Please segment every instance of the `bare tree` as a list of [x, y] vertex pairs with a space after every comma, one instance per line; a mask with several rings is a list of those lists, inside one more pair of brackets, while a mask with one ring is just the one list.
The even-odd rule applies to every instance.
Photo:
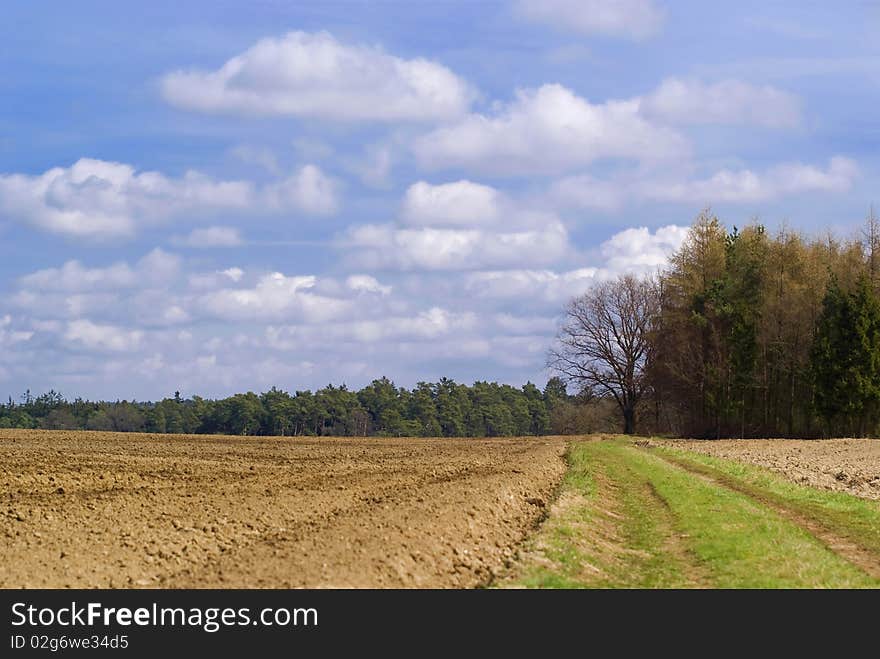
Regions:
[[865, 244], [868, 254], [868, 258], [869, 274], [872, 282], [876, 282], [878, 273], [878, 255], [880, 255], [880, 220], [876, 217], [873, 204], [871, 204], [862, 233], [865, 239]]
[[651, 279], [625, 275], [613, 280], [598, 284], [585, 293], [571, 300], [566, 307], [565, 316], [554, 343], [548, 354], [548, 366], [569, 382], [603, 395], [610, 395], [615, 399], [623, 417], [624, 433], [634, 434], [636, 421], [636, 406], [647, 389], [646, 366], [649, 362], [651, 345], [649, 335], [659, 307], [658, 285]]

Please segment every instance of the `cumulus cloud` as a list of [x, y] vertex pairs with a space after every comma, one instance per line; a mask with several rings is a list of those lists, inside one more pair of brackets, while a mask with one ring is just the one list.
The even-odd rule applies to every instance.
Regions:
[[313, 215], [328, 215], [336, 212], [338, 206], [337, 195], [337, 184], [334, 180], [323, 173], [321, 169], [313, 165], [306, 165], [293, 175], [280, 182], [268, 185], [264, 192], [264, 199], [270, 208], [279, 211], [294, 208]]
[[133, 267], [124, 262], [119, 262], [103, 268], [89, 268], [84, 266], [77, 260], [68, 261], [58, 268], [51, 268], [39, 270], [19, 278], [20, 287], [29, 291], [52, 292], [92, 292], [123, 289], [146, 286], [152, 283], [168, 281], [176, 275], [180, 266], [180, 258], [158, 248], [148, 253]]
[[536, 270], [522, 269], [515, 269], [500, 271], [484, 271], [468, 274], [464, 281], [464, 287], [468, 295], [483, 299], [490, 299], [520, 301], [528, 298], [533, 304], [538, 303], [555, 305], [586, 290], [596, 279], [598, 270], [595, 266], [562, 272], [557, 272], [547, 269]]
[[466, 180], [460, 180], [449, 183], [435, 184], [420, 181], [410, 186], [404, 195], [398, 221], [381, 224], [354, 225], [336, 240], [337, 247], [347, 250], [347, 257], [353, 264], [366, 269], [417, 271], [471, 270], [489, 268], [519, 267], [523, 264], [543, 265], [565, 257], [569, 251], [568, 231], [556, 215], [509, 198], [494, 188]]
[[37, 271], [19, 278], [21, 285], [28, 289], [44, 291], [69, 291], [118, 289], [135, 286], [138, 280], [135, 271], [126, 263], [121, 262], [104, 268], [86, 268], [77, 260], [66, 261], [60, 268], [50, 268]]
[[662, 176], [657, 172], [642, 173], [603, 180], [587, 175], [566, 177], [552, 183], [547, 197], [552, 203], [563, 207], [616, 210], [628, 203], [648, 201], [710, 205], [718, 203], [751, 203], [768, 201], [795, 194], [816, 193], [840, 193], [849, 191], [860, 174], [858, 164], [854, 160], [841, 156], [833, 156], [826, 168], [796, 162], [779, 164], [761, 172], [745, 169], [723, 169], [706, 178], [695, 178]]
[[132, 237], [141, 226], [158, 224], [173, 219], [213, 213], [267, 212], [300, 211], [307, 214], [326, 214], [336, 209], [335, 185], [317, 167], [307, 165], [289, 179], [260, 188], [247, 181], [216, 181], [203, 174], [192, 171], [177, 179], [152, 171], [138, 172], [129, 164], [82, 158], [69, 167], [55, 167], [39, 175], [11, 174], [0, 175], [0, 217], [23, 222], [48, 232], [81, 239], [115, 239]]
[[454, 333], [472, 329], [476, 326], [477, 319], [475, 314], [468, 312], [457, 313], [438, 307], [432, 307], [413, 316], [392, 316], [377, 320], [357, 320], [333, 323], [329, 326], [307, 326], [300, 325], [268, 327], [266, 333], [267, 342], [271, 347], [282, 350], [301, 349], [304, 344], [334, 344], [338, 342], [354, 342], [360, 344], [373, 344], [385, 341], [432, 341]]
[[710, 84], [691, 79], [670, 78], [663, 81], [655, 91], [642, 99], [641, 110], [646, 116], [676, 123], [691, 124], [719, 124], [740, 125], [749, 124], [777, 128], [790, 128], [801, 124], [801, 103], [796, 96], [768, 85], [754, 85], [738, 80], [725, 80]]
[[80, 345], [91, 350], [118, 352], [131, 351], [139, 347], [144, 333], [139, 330], [130, 330], [112, 325], [98, 324], [86, 319], [79, 319], [68, 322], [64, 337], [66, 341]]
[[10, 347], [16, 344], [28, 341], [34, 336], [34, 331], [18, 330], [12, 328], [13, 320], [11, 315], [6, 314], [0, 318], [0, 347]]
[[462, 168], [492, 174], [547, 174], [587, 165], [601, 159], [612, 158], [651, 162], [686, 155], [690, 147], [683, 137], [669, 128], [649, 121], [639, 111], [639, 99], [592, 104], [560, 84], [549, 84], [536, 89], [519, 90], [511, 104], [497, 104], [489, 115], [472, 114], [460, 120], [434, 130], [416, 139], [413, 146], [417, 160], [425, 169]]
[[431, 226], [445, 225], [469, 227], [493, 222], [498, 218], [499, 212], [500, 194], [494, 188], [464, 180], [438, 185], [432, 185], [423, 181], [417, 182], [408, 188], [403, 201], [401, 217], [405, 224]]
[[219, 318], [233, 320], [265, 320], [293, 318], [301, 322], [310, 323], [331, 320], [350, 310], [350, 301], [313, 293], [317, 280], [316, 276], [287, 276], [279, 272], [274, 272], [260, 278], [254, 287], [246, 288], [225, 288], [207, 293], [198, 300], [197, 305], [206, 312]]
[[149, 223], [191, 212], [225, 209], [241, 209], [247, 206], [251, 197], [251, 187], [245, 182], [217, 182], [199, 173], [189, 172], [181, 178], [169, 178], [157, 172], [137, 172], [128, 164], [84, 158], [69, 167], [57, 167], [35, 176], [20, 174], [0, 175], [0, 213], [12, 220], [20, 220], [47, 231], [73, 237], [128, 237], [134, 234], [139, 223]]
[[664, 201], [681, 202], [696, 202], [707, 204], [722, 202], [759, 202], [787, 195], [811, 192], [839, 193], [848, 191], [859, 174], [858, 166], [853, 160], [839, 156], [831, 157], [827, 170], [801, 163], [787, 163], [775, 166], [763, 173], [757, 173], [749, 169], [735, 170], [722, 170], [707, 179], [678, 182], [659, 182], [645, 184], [640, 193], [643, 197]]
[[561, 222], [555, 220], [540, 228], [511, 232], [471, 229], [401, 228], [392, 224], [358, 226], [349, 230], [340, 244], [348, 248], [352, 259], [366, 268], [412, 270], [469, 270], [485, 268], [502, 268], [520, 265], [524, 263], [541, 265], [553, 262], [563, 257], [569, 249], [567, 231]]
[[403, 59], [386, 53], [377, 46], [343, 44], [327, 32], [309, 33], [297, 31], [278, 38], [264, 38], [214, 71], [176, 71], [163, 77], [161, 83], [162, 94], [167, 101], [181, 108], [205, 112], [222, 112], [261, 116], [270, 115], [308, 117], [326, 120], [363, 121], [438, 120], [457, 116], [466, 111], [474, 95], [468, 84], [443, 65], [424, 59]]
[[244, 271], [240, 268], [236, 267], [232, 267], [222, 271], [220, 273], [232, 281], [237, 282], [241, 280], [244, 275]]
[[377, 293], [383, 295], [389, 295], [392, 290], [392, 286], [383, 285], [375, 278], [369, 275], [360, 274], [362, 275], [352, 275], [347, 278], [345, 283], [348, 288], [353, 291], [358, 291], [372, 293]]
[[530, 300], [533, 304], [540, 303], [557, 306], [571, 297], [582, 293], [596, 281], [612, 278], [625, 273], [643, 274], [655, 271], [666, 264], [670, 255], [679, 248], [687, 236], [688, 228], [683, 226], [670, 225], [658, 228], [653, 233], [646, 227], [627, 229], [617, 233], [603, 243], [599, 249], [601, 260], [594, 266], [559, 272], [549, 269], [514, 269], [499, 271], [483, 271], [468, 274], [464, 280], [464, 286], [469, 296], [485, 299], [510, 300]]
[[[563, 301], [586, 290], [593, 282], [624, 272], [650, 271], [676, 247], [685, 228], [631, 229], [613, 236], [575, 268], [558, 267], [576, 255], [568, 253], [560, 262], [541, 262], [542, 244], [532, 236], [494, 253], [510, 233], [501, 225], [476, 230], [477, 240], [467, 230], [391, 225], [382, 230], [419, 234], [418, 249], [398, 250], [392, 242], [373, 246], [380, 254], [404, 253], [390, 268], [412, 265], [413, 273], [379, 275], [366, 268], [338, 278], [256, 271], [233, 266], [188, 270], [200, 261], [182, 261], [176, 255], [155, 249], [136, 262], [118, 262], [98, 268], [73, 261], [20, 278], [13, 298], [28, 294], [34, 303], [12, 316], [0, 316], [0, 345], [8, 347], [0, 358], [10, 377], [64, 387], [71, 383], [77, 393], [106, 384], [115, 396], [125, 383], [137, 382], [138, 395], [151, 397], [174, 389], [210, 395], [248, 388], [323, 386], [328, 372], [314, 363], [316, 353], [340, 365], [330, 379], [360, 385], [390, 368], [397, 379], [456, 376], [453, 365], [460, 364], [466, 373], [473, 364], [489, 363], [497, 367], [540, 373], [543, 355]], [[447, 235], [467, 237], [460, 253], [449, 252], [433, 238]], [[442, 370], [425, 374], [425, 363]], [[44, 360], [26, 356], [38, 349]], [[539, 223], [523, 233], [542, 231]]]
[[658, 33], [663, 25], [666, 13], [651, 0], [518, 0], [514, 8], [521, 17], [534, 22], [548, 25], [560, 30], [574, 32], [585, 35], [603, 35], [638, 40], [644, 39]]
[[673, 225], [658, 228], [653, 234], [647, 227], [627, 229], [617, 233], [601, 245], [600, 250], [604, 260], [603, 268], [607, 273], [615, 275], [622, 273], [655, 270], [666, 264], [670, 255], [681, 247], [688, 233], [688, 227]]
[[137, 262], [137, 268], [140, 278], [145, 284], [154, 285], [167, 283], [175, 278], [178, 274], [181, 264], [181, 260], [179, 256], [175, 254], [167, 252], [159, 248], [155, 248]]
[[243, 244], [239, 230], [233, 227], [222, 227], [217, 226], [211, 227], [195, 229], [185, 236], [178, 236], [172, 237], [172, 243], [178, 246], [194, 248], [216, 248], [235, 247]]

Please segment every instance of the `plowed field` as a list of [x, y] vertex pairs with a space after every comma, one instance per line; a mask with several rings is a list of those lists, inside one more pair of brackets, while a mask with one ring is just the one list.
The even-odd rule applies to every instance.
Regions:
[[3, 542], [0, 587], [470, 587], [487, 583], [509, 563], [519, 543], [536, 527], [565, 470], [563, 438], [449, 439], [317, 439], [147, 435], [81, 432], [0, 430], [0, 536]]

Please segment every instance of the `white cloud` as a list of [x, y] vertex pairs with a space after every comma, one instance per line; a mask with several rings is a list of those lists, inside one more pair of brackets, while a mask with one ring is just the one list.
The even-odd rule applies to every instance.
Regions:
[[11, 219], [23, 221], [50, 232], [75, 237], [128, 237], [134, 234], [138, 224], [155, 222], [186, 213], [214, 210], [245, 208], [250, 201], [251, 187], [245, 182], [216, 182], [199, 173], [189, 172], [179, 179], [169, 178], [157, 172], [135, 173], [134, 168], [126, 164], [83, 158], [69, 168], [57, 167], [35, 176], [20, 174], [0, 175], [0, 213]]
[[162, 309], [158, 316], [159, 325], [175, 325], [188, 322], [191, 320], [190, 314], [184, 309], [181, 306], [173, 304]]
[[20, 290], [9, 298], [10, 304], [20, 309], [44, 316], [55, 317], [78, 317], [92, 313], [101, 314], [117, 308], [120, 303], [120, 296], [115, 292], [65, 293], [25, 290]]
[[650, 162], [686, 155], [690, 148], [684, 138], [669, 128], [652, 123], [639, 113], [639, 99], [592, 104], [559, 84], [549, 84], [536, 89], [518, 91], [515, 100], [508, 104], [498, 104], [491, 115], [471, 114], [461, 120], [439, 128], [416, 139], [412, 147], [421, 166], [432, 169], [455, 167], [495, 174], [529, 174], [552, 173], [587, 165], [601, 159], [611, 158]]
[[336, 209], [335, 185], [316, 167], [308, 164], [287, 180], [258, 189], [252, 183], [243, 181], [216, 181], [193, 170], [178, 178], [170, 178], [158, 172], [149, 171], [137, 173], [131, 165], [84, 158], [67, 168], [56, 167], [40, 175], [10, 174], [0, 176], [0, 216], [27, 223], [46, 231], [74, 238], [91, 239], [131, 238], [142, 225], [154, 225], [176, 218], [183, 218], [220, 212], [281, 212], [295, 210], [308, 214], [325, 214]]
[[401, 215], [404, 222], [411, 225], [424, 226], [454, 226], [471, 227], [493, 222], [498, 218], [500, 195], [494, 188], [464, 180], [435, 186], [421, 181], [410, 186], [405, 194]]
[[563, 257], [569, 249], [567, 231], [561, 223], [554, 219], [541, 228], [513, 232], [455, 229], [422, 228], [418, 229], [399, 228], [392, 224], [358, 226], [350, 229], [340, 244], [348, 248], [352, 259], [367, 268], [413, 270], [467, 270], [489, 268], [517, 267], [525, 263], [538, 265], [551, 263]]
[[474, 94], [465, 82], [444, 66], [421, 58], [406, 60], [388, 54], [376, 46], [343, 44], [327, 33], [291, 32], [282, 37], [262, 39], [246, 51], [228, 60], [221, 68], [214, 71], [177, 71], [164, 76], [161, 82], [162, 92], [167, 101], [182, 108], [206, 112], [228, 112], [260, 116], [282, 115], [346, 121], [365, 121], [436, 120], [457, 116], [466, 111]]
[[68, 322], [64, 338], [69, 342], [80, 345], [91, 350], [121, 352], [134, 350], [138, 348], [143, 338], [143, 332], [136, 330], [130, 330], [112, 325], [97, 324], [87, 319], [79, 319]]
[[253, 288], [227, 288], [210, 292], [201, 297], [197, 304], [205, 311], [217, 317], [232, 320], [257, 320], [293, 318], [301, 322], [319, 322], [333, 319], [348, 311], [350, 305], [349, 301], [312, 293], [317, 281], [316, 276], [286, 276], [282, 273], [276, 272], [261, 277]]
[[646, 116], [676, 123], [695, 124], [748, 124], [779, 128], [790, 128], [801, 124], [801, 103], [796, 96], [768, 85], [759, 86], [732, 79], [710, 84], [691, 79], [670, 78], [663, 81], [657, 89], [642, 100], [641, 110]]
[[28, 291], [53, 292], [88, 292], [105, 291], [141, 287], [152, 284], [165, 282], [176, 277], [180, 264], [179, 257], [157, 248], [146, 255], [133, 267], [121, 261], [104, 268], [87, 268], [76, 260], [68, 261], [59, 268], [51, 268], [40, 270], [19, 278], [20, 287]]
[[47, 291], [67, 291], [72, 292], [86, 290], [110, 290], [136, 286], [138, 281], [136, 272], [126, 263], [117, 263], [105, 268], [86, 268], [78, 260], [70, 260], [59, 268], [51, 268], [40, 270], [24, 276], [19, 280], [22, 287], [30, 290]]
[[734, 171], [722, 170], [707, 179], [678, 182], [658, 182], [645, 184], [640, 192], [641, 196], [662, 201], [712, 203], [728, 202], [735, 203], [764, 201], [787, 195], [811, 192], [839, 193], [848, 191], [859, 174], [858, 166], [853, 160], [839, 156], [832, 157], [826, 170], [800, 163], [788, 163], [775, 166], [763, 173], [759, 173], [746, 169]]
[[493, 325], [503, 332], [516, 336], [518, 335], [541, 334], [547, 335], [553, 333], [556, 329], [557, 324], [555, 318], [544, 316], [527, 316], [515, 315], [508, 313], [497, 313], [490, 318]]
[[346, 286], [353, 291], [361, 291], [371, 293], [377, 293], [383, 295], [389, 295], [392, 290], [392, 286], [383, 285], [375, 278], [369, 275], [351, 275], [346, 280]]
[[237, 267], [233, 267], [220, 272], [234, 282], [240, 281], [244, 275], [244, 271]]
[[[13, 321], [11, 315], [7, 314], [0, 318], [0, 347], [6, 348], [24, 342], [29, 341], [35, 333], [31, 331], [16, 330], [12, 329]], [[2, 358], [3, 354], [0, 354], [0, 358]]]
[[648, 201], [709, 205], [720, 203], [752, 203], [768, 201], [795, 194], [816, 193], [840, 193], [849, 191], [860, 174], [857, 162], [842, 156], [831, 157], [827, 169], [796, 162], [779, 164], [761, 172], [745, 169], [723, 169], [706, 178], [673, 177], [655, 172], [619, 175], [609, 180], [601, 180], [588, 175], [565, 177], [552, 184], [548, 193], [550, 203], [565, 207], [595, 209], [609, 211], [617, 210], [626, 204]]
[[515, 6], [518, 14], [528, 20], [538, 23], [546, 24], [558, 29], [588, 35], [604, 35], [639, 40], [647, 38], [659, 32], [663, 25], [666, 13], [651, 0], [519, 0]]
[[610, 274], [615, 275], [622, 273], [652, 271], [665, 265], [670, 255], [681, 246], [688, 234], [688, 227], [673, 225], [658, 228], [653, 234], [647, 227], [627, 229], [617, 233], [601, 245], [600, 251], [604, 259], [603, 269]]
[[392, 316], [377, 320], [358, 320], [334, 323], [321, 326], [294, 325], [286, 326], [271, 326], [266, 329], [266, 342], [273, 348], [281, 350], [301, 350], [304, 345], [323, 345], [350, 342], [360, 344], [376, 344], [382, 342], [415, 341], [419, 342], [432, 341], [445, 336], [470, 330], [476, 327], [477, 316], [471, 312], [456, 313], [440, 307], [432, 307], [413, 316]]
[[670, 255], [680, 247], [687, 235], [688, 227], [669, 225], [652, 232], [646, 227], [626, 229], [615, 234], [600, 246], [601, 261], [594, 266], [559, 272], [547, 269], [515, 269], [499, 271], [482, 271], [468, 274], [464, 280], [464, 288], [470, 296], [483, 299], [512, 300], [528, 299], [533, 304], [549, 304], [557, 306], [571, 297], [582, 293], [594, 282], [615, 277], [624, 273], [650, 273], [665, 265]]
[[264, 193], [265, 199], [270, 208], [281, 211], [292, 208], [298, 209], [308, 214], [315, 215], [328, 215], [334, 213], [338, 209], [337, 190], [337, 184], [334, 180], [323, 173], [321, 169], [313, 165], [306, 165], [293, 175], [280, 182], [268, 185]]
[[399, 221], [390, 223], [352, 225], [336, 242], [337, 247], [347, 250], [349, 262], [366, 269], [419, 271], [468, 270], [491, 268], [520, 267], [524, 264], [546, 265], [566, 256], [570, 250], [567, 230], [557, 216], [509, 198], [494, 188], [465, 180], [433, 185], [421, 180], [408, 188], [402, 201]]
[[516, 300], [528, 299], [535, 303], [551, 304], [556, 305], [584, 291], [596, 280], [598, 269], [593, 266], [560, 273], [549, 270], [536, 270], [518, 269], [499, 271], [487, 271], [471, 273], [465, 278], [464, 285], [468, 295], [483, 299]]
[[155, 248], [141, 259], [136, 266], [139, 273], [139, 277], [147, 284], [153, 285], [164, 284], [176, 278], [180, 269], [180, 257], [174, 254], [165, 251], [159, 248]]
[[213, 227], [195, 229], [186, 236], [178, 236], [172, 237], [172, 243], [178, 246], [196, 248], [207, 248], [230, 247], [240, 246], [243, 242], [238, 229], [233, 227], [223, 227], [217, 226]]

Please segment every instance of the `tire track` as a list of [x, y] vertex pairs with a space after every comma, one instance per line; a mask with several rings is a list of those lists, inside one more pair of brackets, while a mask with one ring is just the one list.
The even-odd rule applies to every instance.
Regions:
[[[759, 505], [768, 508], [781, 517], [793, 523], [814, 537], [829, 550], [838, 555], [873, 578], [880, 579], [880, 558], [876, 553], [834, 530], [826, 524], [804, 513], [782, 504], [774, 498], [759, 490], [711, 468], [695, 464], [667, 455], [656, 452], [650, 453], [667, 463], [679, 468], [711, 484], [730, 490], [747, 497]], [[647, 450], [644, 446], [638, 450]]]
[[532, 582], [542, 574], [562, 574], [567, 587], [610, 588], [705, 588], [713, 586], [710, 575], [686, 541], [669, 506], [646, 476], [633, 469], [623, 457], [596, 446], [588, 456], [590, 486], [586, 490], [573, 485], [565, 485], [550, 508], [547, 521], [529, 541], [510, 572], [495, 585], [503, 588]]

